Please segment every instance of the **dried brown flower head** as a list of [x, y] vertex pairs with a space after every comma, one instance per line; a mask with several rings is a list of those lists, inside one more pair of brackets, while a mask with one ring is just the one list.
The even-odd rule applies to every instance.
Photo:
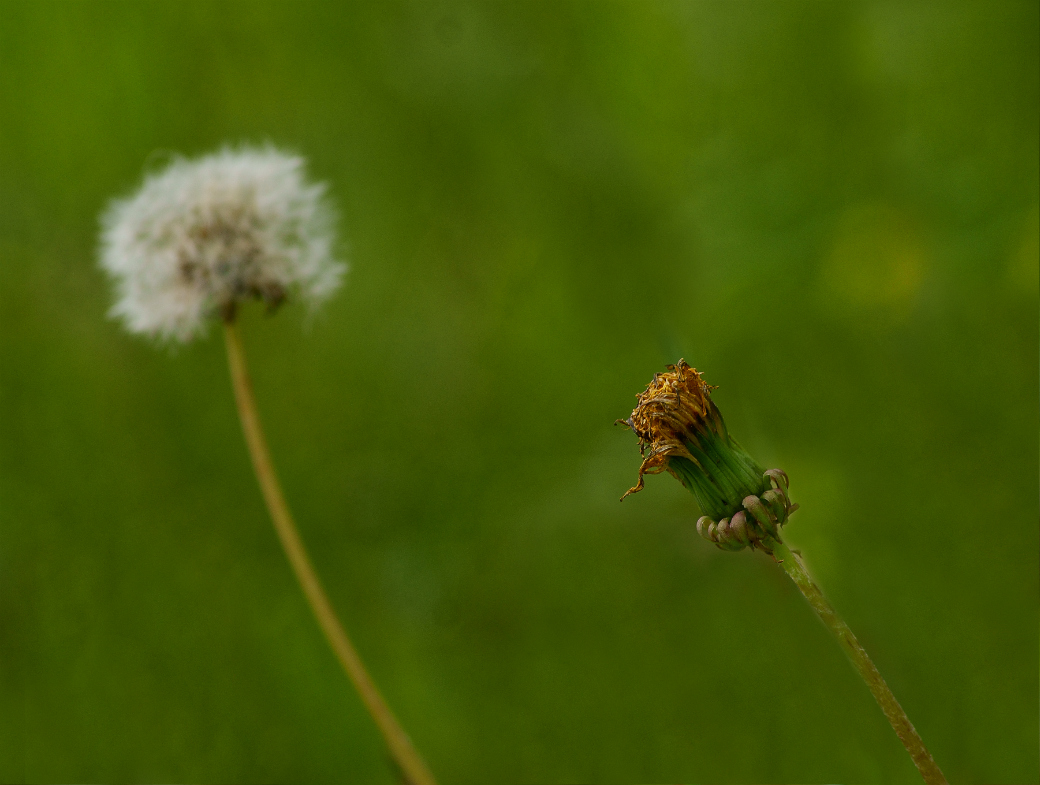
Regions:
[[787, 475], [776, 469], [765, 472], [729, 434], [721, 414], [710, 397], [714, 387], [705, 383], [700, 373], [681, 359], [674, 365], [668, 365], [666, 373], [658, 373], [638, 398], [637, 407], [627, 420], [617, 420], [636, 432], [643, 460], [638, 472], [638, 482], [621, 499], [644, 488], [644, 475], [668, 471], [693, 493], [705, 515], [698, 523], [698, 530], [707, 538], [723, 547], [736, 550], [755, 543], [768, 550], [768, 539], [780, 540], [779, 528], [794, 509], [787, 496]]
[[637, 485], [627, 491], [622, 499], [644, 488], [644, 475], [660, 473], [669, 469], [669, 458], [681, 456], [697, 463], [683, 441], [682, 435], [692, 433], [695, 429], [712, 428], [726, 432], [721, 416], [710, 398], [711, 391], [716, 388], [705, 383], [698, 372], [681, 358], [677, 364], [666, 366], [668, 372], [656, 374], [644, 392], [637, 396], [638, 405], [629, 418], [618, 422], [629, 426], [637, 435], [643, 461], [639, 469]]

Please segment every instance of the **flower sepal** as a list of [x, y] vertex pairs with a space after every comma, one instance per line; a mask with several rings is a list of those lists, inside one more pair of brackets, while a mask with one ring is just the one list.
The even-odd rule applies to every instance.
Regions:
[[736, 551], [749, 547], [753, 550], [757, 547], [772, 555], [774, 543], [782, 542], [781, 528], [798, 508], [798, 504], [792, 504], [788, 495], [789, 479], [782, 469], [770, 469], [762, 475], [771, 487], [760, 495], [749, 495], [742, 500], [743, 509], [729, 517], [716, 521], [705, 515], [698, 519], [696, 527], [699, 534], [723, 550]]

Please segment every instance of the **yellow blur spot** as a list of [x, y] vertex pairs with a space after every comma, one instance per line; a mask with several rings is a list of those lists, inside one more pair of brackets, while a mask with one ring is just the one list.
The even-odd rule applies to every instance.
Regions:
[[886, 314], [898, 321], [910, 312], [925, 276], [926, 252], [910, 220], [894, 208], [884, 204], [866, 204], [850, 209], [839, 221], [831, 250], [825, 259], [822, 271], [823, 293], [830, 303], [840, 309], [855, 312], [872, 311]]
[[1018, 243], [1012, 252], [1007, 272], [1007, 278], [1011, 288], [1035, 297], [1040, 293], [1040, 205], [1035, 205], [1027, 212], [1023, 225], [1022, 233]]

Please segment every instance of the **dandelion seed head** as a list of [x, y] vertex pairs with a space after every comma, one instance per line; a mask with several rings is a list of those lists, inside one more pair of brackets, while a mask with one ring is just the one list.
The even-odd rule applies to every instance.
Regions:
[[194, 160], [177, 158], [163, 171], [147, 176], [141, 188], [130, 197], [114, 200], [102, 217], [101, 265], [114, 280], [117, 299], [109, 314], [122, 320], [128, 331], [168, 340], [189, 341], [203, 332], [211, 316], [230, 316], [239, 302], [258, 298], [274, 309], [286, 298], [298, 298], [313, 308], [325, 300], [338, 288], [347, 265], [334, 259], [333, 215], [326, 201], [324, 184], [305, 181], [303, 159], [270, 147], [223, 150]]

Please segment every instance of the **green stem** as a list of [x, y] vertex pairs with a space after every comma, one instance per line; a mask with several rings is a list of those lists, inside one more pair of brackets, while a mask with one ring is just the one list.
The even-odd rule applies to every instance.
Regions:
[[824, 624], [836, 638], [858, 672], [865, 682], [928, 785], [949, 785], [905, 713], [867, 653], [846, 624], [837, 614], [820, 589], [812, 580], [799, 557], [794, 554], [782, 543], [770, 543], [774, 557], [806, 598]]
[[375, 685], [337, 616], [310, 560], [291, 514], [280, 485], [260, 422], [240, 336], [236, 324], [228, 320], [225, 324], [226, 346], [236, 401], [245, 438], [260, 487], [280, 541], [310, 606], [333, 650], [383, 736], [391, 755], [399, 767], [407, 785], [436, 785], [434, 778]]

